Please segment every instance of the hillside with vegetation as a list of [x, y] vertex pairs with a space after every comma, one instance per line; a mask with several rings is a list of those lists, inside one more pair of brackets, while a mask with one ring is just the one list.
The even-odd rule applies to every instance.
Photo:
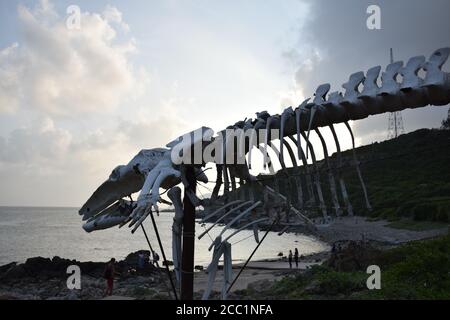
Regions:
[[[351, 168], [346, 168], [344, 175], [349, 191], [349, 196], [358, 214], [394, 220], [398, 220], [405, 217], [420, 221], [433, 221], [446, 222], [450, 221], [450, 130], [434, 130], [422, 129], [399, 137], [395, 139], [358, 148], [356, 152], [359, 160], [373, 210], [370, 212], [364, 208], [363, 196], [355, 170]], [[350, 150], [344, 153], [346, 157], [350, 157]]]
[[[450, 236], [448, 235], [436, 239], [412, 242], [401, 246], [385, 250], [377, 249], [367, 244], [353, 243], [347, 248], [332, 254], [329, 260], [320, 266], [315, 266], [305, 272], [296, 272], [273, 283], [263, 283], [259, 286], [251, 286], [247, 289], [236, 293], [237, 297], [245, 299], [354, 299], [450, 299]], [[377, 290], [368, 290], [366, 282], [369, 276], [365, 271], [368, 265], [376, 265], [380, 267], [381, 273], [381, 288]]]
[[[406, 219], [422, 222], [428, 222], [429, 226], [433, 228], [433, 223], [449, 223], [450, 216], [450, 130], [422, 129], [414, 132], [402, 135], [395, 139], [356, 148], [356, 153], [367, 189], [372, 211], [366, 209], [362, 190], [353, 161], [352, 149], [342, 152], [343, 165], [341, 170], [355, 214], [365, 216], [374, 219], [385, 219], [394, 222], [393, 226], [402, 227], [400, 220]], [[321, 183], [327, 207], [331, 204], [326, 165], [323, 160], [318, 162], [321, 174]], [[282, 179], [290, 175], [297, 175], [304, 172], [304, 167], [298, 169], [290, 168], [285, 171], [279, 171], [276, 176]], [[280, 183], [280, 192], [293, 198], [297, 195], [295, 188], [287, 187], [289, 183]], [[329, 157], [332, 165], [335, 169], [338, 162], [336, 153]], [[273, 179], [268, 177], [262, 178], [269, 185], [273, 184]], [[342, 206], [344, 202], [340, 197], [339, 201]], [[414, 222], [408, 226], [414, 228]], [[332, 210], [328, 208], [330, 215]]]

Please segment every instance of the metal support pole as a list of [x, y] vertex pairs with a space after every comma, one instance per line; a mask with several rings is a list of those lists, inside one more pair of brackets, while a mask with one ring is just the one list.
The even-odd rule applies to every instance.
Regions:
[[[141, 227], [142, 229], [148, 244], [151, 251], [152, 255], [154, 255], [154, 251], [155, 252], [152, 247], [150, 242], [143, 224], [141, 224]], [[171, 297], [171, 293], [170, 289], [167, 285], [166, 281], [163, 281], [165, 286], [166, 286], [169, 296], [170, 297]], [[176, 292], [176, 290], [173, 286], [173, 290], [175, 295], [175, 299], [178, 300]], [[161, 272], [161, 271], [157, 263], [157, 270], [160, 274]], [[168, 274], [168, 275], [171, 280], [170, 270]]]
[[154, 212], [150, 211], [150, 214], [152, 222], [157, 238], [160, 248], [163, 258], [166, 269], [174, 294], [176, 300], [178, 300], [178, 296], [176, 290], [176, 288], [171, 275], [165, 254], [160, 237], [157, 227], [154, 217], [153, 213]]
[[278, 223], [279, 219], [275, 219], [269, 228], [266, 232], [261, 240], [257, 245], [240, 270], [238, 274], [230, 285], [227, 290], [227, 293], [229, 293], [233, 286], [240, 276], [241, 274], [244, 270], [262, 243], [272, 229], [275, 224]]
[[193, 283], [194, 277], [194, 255], [195, 233], [195, 207], [192, 203], [187, 193], [189, 191], [195, 194], [196, 190], [196, 180], [194, 166], [186, 166], [186, 171], [185, 171], [187, 183], [188, 184], [185, 188], [183, 203], [184, 212], [183, 221], [183, 231], [181, 271], [181, 300], [193, 300], [193, 292], [194, 288]]

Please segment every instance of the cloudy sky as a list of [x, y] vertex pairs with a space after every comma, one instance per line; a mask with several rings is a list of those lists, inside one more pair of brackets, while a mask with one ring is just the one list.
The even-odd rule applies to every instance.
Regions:
[[[415, 55], [429, 56], [436, 48], [450, 46], [449, 0], [416, 1], [412, 0], [381, 1], [349, 0], [218, 1], [214, 0], [52, 1], [22, 1], [0, 0], [0, 205], [80, 206], [117, 165], [126, 163], [142, 148], [161, 147], [179, 135], [204, 125], [218, 131], [261, 110], [278, 113], [288, 106], [296, 106], [306, 97], [312, 95], [319, 84], [329, 82], [337, 91], [351, 73], [389, 63], [389, 48], [393, 46], [395, 58], [405, 60]], [[447, 113], [448, 107], [428, 108], [402, 112], [406, 132], [425, 127], [438, 127]], [[387, 114], [353, 123], [359, 145], [384, 140], [387, 134]], [[367, 30], [367, 6], [377, 3], [381, 9], [381, 30]], [[67, 29], [67, 7], [77, 5], [82, 12], [80, 29]], [[348, 137], [343, 137], [344, 146], [349, 147]]]

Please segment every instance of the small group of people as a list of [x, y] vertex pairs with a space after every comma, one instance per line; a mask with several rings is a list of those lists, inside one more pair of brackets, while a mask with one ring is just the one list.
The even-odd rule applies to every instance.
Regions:
[[297, 270], [298, 269], [299, 259], [299, 252], [297, 248], [295, 248], [294, 253], [293, 255], [292, 250], [289, 250], [288, 260], [290, 269], [292, 269], [292, 268], [293, 259], [296, 265]]
[[[144, 269], [146, 265], [148, 265], [150, 262], [150, 256], [143, 252], [140, 252], [138, 255], [138, 269]], [[158, 268], [159, 268], [159, 256], [156, 251], [152, 251], [151, 255], [152, 253], [153, 258], [151, 261], [152, 265], [153, 265]]]
[[[115, 258], [111, 258], [111, 260], [106, 264], [103, 277], [106, 281], [106, 285], [105, 296], [111, 296], [113, 292], [114, 282], [115, 275], [117, 274], [115, 267], [115, 262], [116, 262]], [[144, 269], [146, 265], [148, 265], [150, 261], [150, 256], [145, 254], [143, 251], [138, 254], [138, 266], [137, 264], [138, 269]], [[155, 267], [159, 268], [158, 262], [160, 258], [156, 251], [152, 251], [152, 257], [153, 255], [152, 263]]]

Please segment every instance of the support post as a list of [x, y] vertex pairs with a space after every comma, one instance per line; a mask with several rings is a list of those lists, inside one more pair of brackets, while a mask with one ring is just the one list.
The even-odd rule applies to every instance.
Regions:
[[194, 166], [186, 166], [186, 179], [188, 184], [185, 188], [183, 203], [184, 212], [183, 221], [182, 259], [181, 264], [181, 300], [193, 300], [194, 253], [195, 235], [195, 206], [191, 201], [187, 193], [189, 190], [195, 194], [196, 190], [196, 180]]

